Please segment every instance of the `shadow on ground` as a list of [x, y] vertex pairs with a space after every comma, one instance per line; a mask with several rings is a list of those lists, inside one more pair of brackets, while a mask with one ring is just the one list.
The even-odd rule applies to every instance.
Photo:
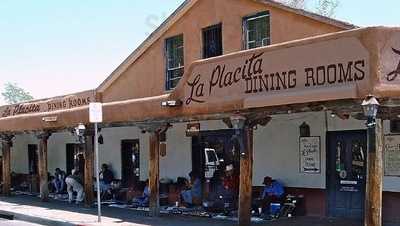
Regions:
[[[102, 212], [108, 223], [123, 223], [123, 225], [130, 225], [169, 226], [203, 226], [207, 225], [222, 226], [229, 226], [236, 225], [236, 222], [225, 220], [217, 220], [206, 218], [201, 218], [181, 216], [163, 215], [157, 218], [148, 217], [147, 213], [126, 209], [103, 207]], [[17, 210], [19, 206], [32, 206], [32, 211], [36, 209], [41, 213], [45, 214], [47, 218], [52, 218], [51, 214], [52, 210], [57, 210], [57, 214], [54, 218], [70, 222], [87, 222], [85, 218], [89, 216], [92, 220], [96, 217], [97, 212], [97, 208], [86, 208], [81, 205], [69, 204], [65, 202], [54, 200], [45, 203], [40, 201], [38, 197], [24, 196], [14, 196], [12, 197], [1, 197], [0, 201], [3, 202], [0, 206], [0, 210], [9, 209], [11, 205]], [[288, 219], [282, 219], [261, 223], [252, 223], [256, 226], [362, 226], [362, 222], [346, 219], [323, 218], [309, 217], [296, 217]], [[25, 213], [18, 210], [20, 214], [28, 214], [29, 208]], [[60, 211], [65, 212], [65, 216], [60, 216]], [[397, 224], [390, 224], [388, 223], [384, 226], [394, 226]], [[73, 215], [73, 217], [69, 217], [69, 214]]]

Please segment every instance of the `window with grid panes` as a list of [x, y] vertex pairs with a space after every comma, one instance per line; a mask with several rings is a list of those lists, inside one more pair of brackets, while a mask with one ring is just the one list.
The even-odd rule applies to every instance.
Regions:
[[245, 44], [245, 48], [247, 49], [251, 49], [260, 47], [270, 45], [270, 16], [268, 12], [263, 12], [255, 15], [254, 15], [244, 18]]
[[203, 29], [203, 57], [204, 59], [208, 58], [222, 55], [223, 50], [222, 49], [222, 26], [223, 25], [219, 24], [218, 25], [214, 25]]
[[183, 75], [184, 71], [184, 46], [183, 35], [179, 35], [174, 37], [166, 39], [166, 69], [167, 67], [166, 76], [166, 89], [169, 90], [174, 89]]

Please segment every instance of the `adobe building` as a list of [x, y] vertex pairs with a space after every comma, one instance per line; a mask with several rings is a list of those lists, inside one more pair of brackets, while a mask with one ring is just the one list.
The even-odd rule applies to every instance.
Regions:
[[[400, 89], [400, 29], [380, 27], [363, 28], [298, 9], [291, 8], [271, 0], [187, 0], [155, 31], [96, 89], [74, 94], [0, 107], [0, 131], [3, 142], [2, 149], [3, 194], [10, 194], [11, 180], [11, 172], [29, 183], [30, 189], [39, 191], [43, 200], [48, 199], [47, 172], [53, 172], [57, 167], [69, 173], [74, 167], [74, 161], [80, 154], [85, 174], [85, 203], [90, 204], [93, 200], [94, 133], [88, 119], [88, 103], [102, 101], [104, 121], [101, 125], [100, 163], [108, 163], [124, 186], [133, 186], [140, 181], [150, 180], [150, 211], [154, 216], [159, 213], [159, 180], [186, 177], [190, 171], [200, 172], [204, 178], [207, 173], [205, 148], [213, 149], [222, 162], [220, 166], [232, 165], [240, 178], [239, 199], [239, 225], [250, 225], [252, 191], [260, 190], [264, 176], [270, 176], [285, 184], [287, 194], [304, 196], [304, 209], [308, 216], [332, 216], [364, 219], [367, 225], [381, 225], [381, 221], [400, 222], [396, 209], [400, 207], [399, 99]], [[86, 124], [85, 142], [81, 145], [71, 131], [80, 123]], [[362, 108], [377, 107], [377, 115], [366, 116]], [[232, 137], [240, 144], [235, 146]]]

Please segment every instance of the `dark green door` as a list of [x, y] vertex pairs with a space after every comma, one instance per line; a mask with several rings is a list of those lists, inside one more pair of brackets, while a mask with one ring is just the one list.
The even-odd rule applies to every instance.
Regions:
[[327, 134], [327, 178], [328, 200], [328, 206], [329, 216], [362, 219], [364, 212], [365, 188], [366, 182], [367, 136], [366, 131], [360, 130], [362, 131], [351, 131], [329, 132]]

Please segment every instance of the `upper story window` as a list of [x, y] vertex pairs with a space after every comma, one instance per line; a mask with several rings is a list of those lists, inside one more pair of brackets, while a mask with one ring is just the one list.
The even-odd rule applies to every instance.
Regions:
[[262, 12], [257, 14], [247, 17], [244, 18], [244, 27], [245, 43], [244, 47], [247, 49], [251, 49], [259, 47], [266, 46], [270, 44], [270, 17], [269, 12]]
[[214, 25], [203, 29], [203, 58], [208, 58], [222, 55], [223, 52], [222, 47], [222, 24], [217, 24], [219, 25]]
[[183, 75], [184, 73], [184, 46], [183, 35], [180, 35], [166, 39], [166, 75], [166, 89], [169, 90], [174, 89]]

